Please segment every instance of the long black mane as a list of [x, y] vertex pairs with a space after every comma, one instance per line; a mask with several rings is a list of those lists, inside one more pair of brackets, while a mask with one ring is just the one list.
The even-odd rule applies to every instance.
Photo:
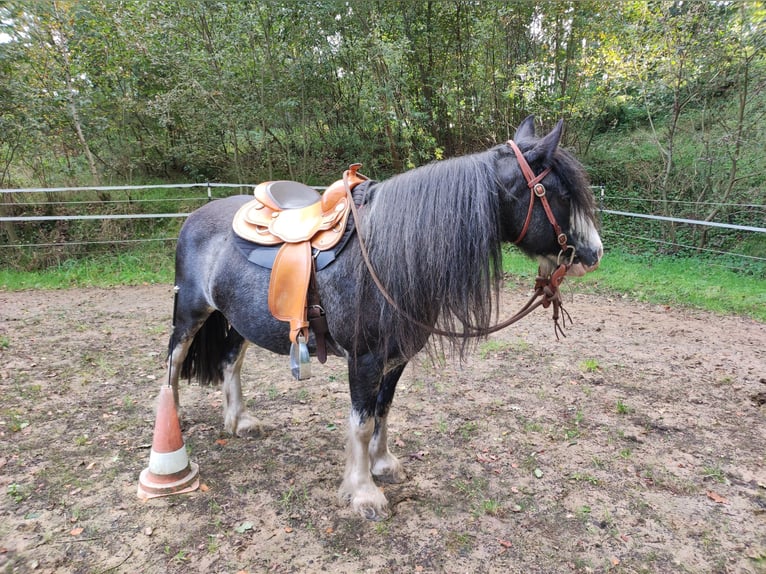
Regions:
[[[387, 339], [389, 352], [409, 357], [421, 349], [427, 336], [410, 318], [426, 324], [437, 324], [440, 329], [458, 333], [489, 325], [495, 317], [502, 276], [501, 230], [499, 200], [499, 184], [496, 171], [497, 147], [485, 152], [433, 163], [396, 176], [375, 186], [363, 220], [362, 230], [372, 264], [383, 284], [403, 313], [399, 313], [386, 303], [382, 305], [376, 331]], [[370, 296], [381, 297], [365, 268], [361, 270], [359, 300], [369, 300]], [[463, 350], [468, 339], [464, 336], [446, 338]]]

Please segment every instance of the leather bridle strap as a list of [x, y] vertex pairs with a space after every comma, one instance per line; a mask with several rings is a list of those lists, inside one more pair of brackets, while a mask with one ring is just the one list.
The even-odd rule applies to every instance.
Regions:
[[571, 249], [573, 258], [574, 252], [574, 247], [567, 245], [568, 238], [563, 232], [554, 215], [547, 200], [545, 187], [541, 182], [551, 171], [550, 165], [538, 175], [535, 175], [516, 143], [512, 140], [508, 140], [507, 145], [509, 145], [514, 152], [520, 168], [526, 180], [531, 193], [526, 219], [519, 235], [513, 243], [518, 244], [523, 240], [527, 233], [532, 216], [536, 196], [539, 198], [547, 217], [553, 228], [562, 251], [565, 252]]

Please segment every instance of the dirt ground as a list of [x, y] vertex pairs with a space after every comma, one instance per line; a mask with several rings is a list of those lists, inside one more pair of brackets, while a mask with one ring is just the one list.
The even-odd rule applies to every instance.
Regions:
[[[559, 343], [543, 310], [481, 344], [462, 366], [450, 358], [435, 364], [418, 356], [402, 378], [390, 419], [391, 445], [410, 475], [407, 483], [384, 486], [393, 514], [383, 522], [367, 522], [335, 501], [342, 471], [348, 401], [344, 363], [333, 358], [324, 366], [313, 363], [314, 378], [292, 381], [286, 359], [252, 347], [245, 366], [243, 387], [250, 406], [269, 430], [259, 439], [237, 439], [222, 434], [220, 390], [192, 385], [182, 388], [182, 427], [190, 459], [199, 464], [203, 487], [195, 493], [143, 502], [135, 496], [139, 473], [148, 465], [156, 397], [165, 377], [164, 356], [172, 306], [170, 286], [0, 293], [0, 572], [248, 572], [483, 572], [766, 573], [766, 326], [751, 320], [634, 303], [621, 297], [573, 292], [567, 306], [576, 323]], [[518, 286], [506, 292], [506, 312], [518, 307], [528, 293]]]

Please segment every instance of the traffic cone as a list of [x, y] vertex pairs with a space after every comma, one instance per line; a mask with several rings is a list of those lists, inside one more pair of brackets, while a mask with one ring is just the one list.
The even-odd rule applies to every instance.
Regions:
[[171, 386], [165, 384], [161, 389], [148, 468], [142, 471], [139, 478], [138, 491], [139, 498], [146, 499], [162, 496], [190, 492], [199, 488], [199, 469], [197, 464], [189, 461], [185, 446], [182, 438], [180, 425]]

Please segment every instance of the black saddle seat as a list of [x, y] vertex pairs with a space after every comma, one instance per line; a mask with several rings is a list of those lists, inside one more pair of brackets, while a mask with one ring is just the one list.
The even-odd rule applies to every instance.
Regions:
[[306, 207], [320, 201], [321, 197], [317, 191], [310, 187], [301, 183], [293, 181], [282, 180], [273, 182], [268, 185], [266, 190], [267, 194], [280, 209], [297, 209]]

